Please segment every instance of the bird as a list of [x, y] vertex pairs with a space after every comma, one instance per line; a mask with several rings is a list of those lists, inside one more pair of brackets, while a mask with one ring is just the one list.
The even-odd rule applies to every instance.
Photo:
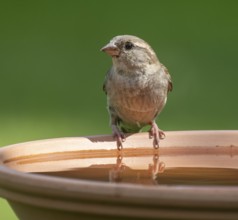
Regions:
[[156, 54], [150, 45], [145, 41], [137, 36], [129, 35], [119, 35], [112, 38], [101, 50], [112, 57], [112, 65], [105, 77], [103, 85], [103, 89], [107, 97], [107, 108], [109, 113], [112, 132], [112, 134], [116, 142], [118, 150], [123, 149], [123, 143], [126, 139], [126, 133], [136, 133], [141, 131], [143, 127], [150, 125], [149, 138], [153, 139], [153, 147], [158, 150], [160, 139], [165, 139], [165, 133], [157, 126], [156, 119], [166, 104], [168, 94], [173, 88], [171, 77], [167, 69], [159, 60]]

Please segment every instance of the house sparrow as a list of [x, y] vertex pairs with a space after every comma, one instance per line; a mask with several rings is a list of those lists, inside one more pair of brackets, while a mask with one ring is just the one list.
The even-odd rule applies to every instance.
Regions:
[[114, 138], [116, 139], [118, 149], [120, 150], [125, 139], [124, 133], [132, 133], [139, 132], [145, 125], [151, 125], [151, 128], [149, 132], [149, 137], [153, 139], [153, 144], [154, 148], [159, 148], [159, 139], [163, 139], [165, 136], [164, 132], [158, 128], [155, 119], [159, 114], [165, 105], [166, 103], [168, 91], [172, 91], [172, 83], [171, 78], [165, 66], [161, 64], [152, 48], [143, 40], [135, 36], [127, 35], [115, 36], [106, 46], [105, 46], [100, 50], [105, 52], [112, 57], [112, 61], [113, 65], [107, 74], [104, 82], [103, 89], [107, 96], [108, 109], [110, 116], [110, 122]]

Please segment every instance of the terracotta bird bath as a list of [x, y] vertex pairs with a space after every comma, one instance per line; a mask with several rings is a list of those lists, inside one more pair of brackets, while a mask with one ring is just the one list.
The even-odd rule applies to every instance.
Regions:
[[166, 132], [166, 139], [161, 141], [159, 150], [153, 150], [152, 142], [147, 133], [132, 134], [128, 136], [122, 151], [116, 150], [116, 145], [110, 136], [101, 136], [53, 139], [35, 141], [8, 146], [0, 149], [0, 196], [7, 200], [20, 220], [50, 220], [55, 219], [59, 220], [100, 219], [155, 219], [238, 219], [238, 131], [174, 131]]

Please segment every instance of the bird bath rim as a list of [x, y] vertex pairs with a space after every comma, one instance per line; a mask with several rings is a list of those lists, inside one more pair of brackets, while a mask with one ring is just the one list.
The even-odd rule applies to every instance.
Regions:
[[[52, 177], [26, 173], [15, 170], [6, 166], [4, 161], [13, 156], [31, 155], [36, 151], [43, 153], [49, 153], [55, 150], [62, 152], [69, 150], [78, 150], [80, 142], [83, 145], [81, 149], [87, 149], [90, 145], [92, 149], [114, 149], [116, 146], [111, 136], [105, 135], [103, 136], [82, 137], [74, 138], [61, 138], [44, 140], [22, 143], [0, 148], [0, 195], [10, 201], [37, 207], [49, 208], [53, 209], [110, 216], [115, 215], [123, 217], [129, 216], [150, 218], [154, 218], [159, 215], [165, 218], [175, 217], [178, 212], [190, 217], [194, 216], [194, 212], [198, 213], [202, 216], [201, 210], [209, 210], [214, 215], [214, 210], [222, 210], [232, 212], [237, 218], [238, 198], [238, 186], [229, 187], [225, 186], [168, 186], [164, 185], [158, 186], [149, 186], [121, 183], [116, 183], [96, 182], [84, 180], [76, 180], [57, 177]], [[161, 142], [160, 151], [168, 149], [174, 146], [178, 148], [184, 147], [194, 149], [196, 148], [207, 149], [212, 146], [226, 146], [237, 149], [238, 145], [238, 131], [172, 131], [166, 132], [166, 139]], [[148, 139], [148, 133], [141, 133], [128, 136], [123, 149], [132, 148], [142, 148], [145, 146], [152, 146], [152, 140]], [[193, 210], [189, 215], [188, 209]], [[230, 216], [226, 216], [228, 220]], [[219, 216], [219, 213], [214, 216]], [[206, 140], [204, 144], [204, 137]]]

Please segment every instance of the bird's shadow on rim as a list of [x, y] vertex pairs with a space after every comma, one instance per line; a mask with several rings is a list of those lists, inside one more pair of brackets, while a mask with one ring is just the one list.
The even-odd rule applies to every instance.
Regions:
[[[92, 142], [94, 143], [99, 142], [115, 142], [116, 144], [116, 141], [113, 137], [112, 135], [97, 135], [95, 136], [87, 136], [86, 138]], [[133, 135], [135, 133], [129, 133], [125, 134], [125, 136], [126, 138]]]

